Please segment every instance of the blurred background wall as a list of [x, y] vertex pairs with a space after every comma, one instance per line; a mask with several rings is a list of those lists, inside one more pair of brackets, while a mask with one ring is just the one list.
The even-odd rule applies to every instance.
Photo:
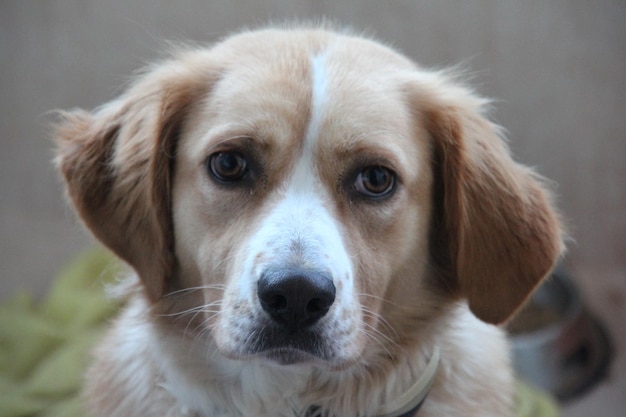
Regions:
[[[93, 243], [66, 205], [58, 178], [52, 166], [52, 148], [48, 126], [50, 109], [91, 108], [113, 98], [137, 69], [161, 54], [166, 41], [191, 41], [208, 44], [242, 27], [254, 27], [272, 21], [328, 17], [389, 42], [426, 67], [443, 67], [462, 63], [470, 69], [479, 91], [498, 100], [494, 118], [508, 129], [511, 147], [517, 159], [534, 167], [557, 184], [558, 201], [573, 237], [566, 261], [590, 301], [609, 324], [624, 328], [626, 285], [626, 111], [626, 2], [619, 0], [436, 1], [324, 0], [196, 0], [160, 1], [138, 0], [114, 1], [78, 0], [1, 0], [0, 9], [0, 299], [22, 288], [42, 295], [56, 271], [80, 249]], [[621, 398], [626, 397], [626, 386], [620, 387]], [[626, 364], [622, 363], [622, 375], [626, 374]]]

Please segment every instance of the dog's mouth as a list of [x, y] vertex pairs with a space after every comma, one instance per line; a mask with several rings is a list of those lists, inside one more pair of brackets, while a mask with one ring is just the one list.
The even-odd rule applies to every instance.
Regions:
[[255, 356], [260, 356], [283, 365], [306, 363], [326, 363], [333, 362], [334, 354], [326, 339], [315, 329], [310, 328], [300, 329], [288, 329], [272, 324], [268, 324], [257, 331], [257, 337], [251, 341], [248, 347], [249, 352]]
[[337, 292], [332, 275], [325, 269], [305, 269], [301, 267], [283, 266], [274, 268], [266, 267], [257, 282], [256, 301], [252, 303], [228, 299], [224, 313], [218, 318], [215, 336], [218, 348], [224, 355], [237, 360], [259, 359], [282, 365], [313, 365], [329, 369], [344, 368], [355, 361], [361, 349], [359, 328], [353, 316], [353, 311], [335, 301]]

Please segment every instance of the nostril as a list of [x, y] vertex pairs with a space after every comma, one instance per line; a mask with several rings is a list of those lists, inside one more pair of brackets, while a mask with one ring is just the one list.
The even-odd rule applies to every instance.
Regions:
[[307, 304], [306, 309], [308, 313], [315, 314], [325, 314], [329, 309], [332, 304], [327, 300], [325, 301], [319, 298], [312, 298]]
[[312, 313], [316, 313], [322, 310], [321, 305], [319, 304], [322, 302], [318, 299], [313, 299], [308, 302], [306, 307], [307, 311], [308, 312]]
[[287, 308], [287, 299], [284, 295], [280, 294], [271, 294], [264, 298], [266, 299], [261, 301], [266, 304], [269, 309], [274, 310], [281, 310]]

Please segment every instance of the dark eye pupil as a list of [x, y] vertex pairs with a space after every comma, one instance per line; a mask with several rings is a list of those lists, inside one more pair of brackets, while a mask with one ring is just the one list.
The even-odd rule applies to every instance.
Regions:
[[365, 179], [364, 177], [366, 187], [372, 191], [381, 190], [385, 190], [389, 183], [390, 177], [387, 171], [381, 168], [377, 167], [375, 168], [371, 168], [365, 171]]
[[372, 166], [365, 169], [359, 173], [355, 186], [360, 193], [371, 197], [381, 197], [386, 195], [393, 190], [395, 183], [395, 178], [392, 172], [383, 167], [377, 166]]
[[209, 166], [211, 174], [216, 178], [223, 181], [235, 181], [243, 178], [247, 171], [247, 162], [239, 153], [233, 152], [218, 152], [210, 157]]

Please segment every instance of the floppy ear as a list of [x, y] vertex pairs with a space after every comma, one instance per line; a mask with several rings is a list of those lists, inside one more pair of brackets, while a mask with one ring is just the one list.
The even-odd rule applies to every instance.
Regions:
[[80, 217], [98, 239], [134, 268], [143, 282], [149, 297], [155, 302], [163, 293], [176, 267], [170, 206], [170, 188], [177, 136], [183, 121], [191, 105], [208, 91], [213, 81], [215, 73], [190, 52], [188, 56], [160, 64], [139, 78], [137, 83], [119, 98], [92, 113], [77, 111], [63, 114], [56, 131], [58, 149], [56, 162], [64, 178], [69, 196]]
[[551, 204], [551, 199], [539, 176], [530, 169], [514, 162], [500, 134], [500, 128], [483, 117], [486, 101], [475, 96], [467, 90], [439, 79], [434, 84], [424, 85], [419, 100], [420, 113], [433, 140], [434, 197], [433, 219], [431, 227], [431, 253], [434, 261], [452, 283], [452, 287], [462, 296], [467, 298], [470, 309], [480, 320], [495, 324], [505, 321], [522, 305], [536, 287], [550, 272], [563, 249], [561, 229], [558, 217]]

